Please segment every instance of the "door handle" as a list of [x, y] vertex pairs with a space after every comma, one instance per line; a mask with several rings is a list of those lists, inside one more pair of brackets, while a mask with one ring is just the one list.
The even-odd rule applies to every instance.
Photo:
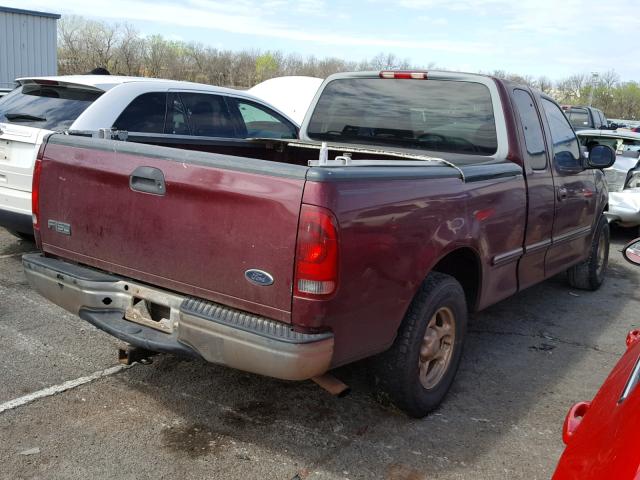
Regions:
[[129, 185], [132, 190], [140, 192], [164, 196], [166, 192], [166, 186], [163, 172], [159, 168], [144, 166], [136, 168], [129, 178]]
[[562, 187], [561, 187], [557, 189], [557, 199], [560, 201], [565, 200], [568, 196], [568, 192], [566, 188]]

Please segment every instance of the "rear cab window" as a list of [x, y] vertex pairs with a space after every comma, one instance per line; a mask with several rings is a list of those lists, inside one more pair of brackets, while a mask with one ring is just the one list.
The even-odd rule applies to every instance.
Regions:
[[5, 96], [0, 98], [0, 122], [9, 123], [50, 130], [59, 131], [68, 129], [73, 123], [103, 92], [78, 86], [62, 85], [55, 83], [45, 85], [28, 83], [17, 88]]
[[575, 128], [588, 128], [593, 127], [588, 110], [585, 108], [571, 108], [567, 110], [566, 109], [565, 113], [571, 124]]
[[414, 80], [363, 78], [346, 78], [334, 80], [326, 85], [314, 110], [306, 129], [307, 136], [313, 140], [353, 143], [486, 156], [496, 154], [498, 146], [496, 128], [491, 93], [485, 85], [471, 81], [463, 81], [443, 79]]

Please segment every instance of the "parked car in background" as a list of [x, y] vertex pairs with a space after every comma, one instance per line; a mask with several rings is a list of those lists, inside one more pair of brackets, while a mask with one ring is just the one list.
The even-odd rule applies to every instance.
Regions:
[[[289, 380], [315, 379], [333, 368], [375, 355], [375, 382], [383, 394], [411, 416], [422, 417], [438, 406], [451, 386], [460, 361], [469, 311], [478, 311], [565, 270], [572, 287], [595, 291], [604, 281], [609, 253], [609, 226], [603, 214], [608, 196], [602, 168], [612, 165], [615, 153], [607, 146], [594, 146], [588, 159], [582, 155], [576, 135], [559, 107], [550, 97], [520, 85], [489, 76], [435, 71], [385, 71], [336, 74], [325, 80], [301, 126], [300, 140], [239, 141], [233, 146], [223, 139], [197, 139], [179, 149], [70, 135], [50, 134], [39, 154], [34, 179], [34, 226], [41, 253], [23, 256], [25, 274], [36, 291], [86, 321], [135, 346], [199, 358], [246, 371]], [[147, 143], [157, 143], [157, 134], [148, 134]]]
[[[627, 335], [626, 342], [627, 350], [612, 371], [592, 401], [580, 402], [571, 407], [564, 422], [563, 431], [563, 440], [566, 445], [552, 480], [640, 480], [640, 451], [638, 440], [640, 429], [640, 330], [633, 330]], [[640, 239], [636, 239], [627, 245], [623, 251], [624, 258], [636, 265], [640, 265]]]
[[585, 106], [563, 106], [563, 111], [576, 131], [584, 129], [608, 129], [610, 128], [606, 117], [602, 111], [596, 108]]
[[159, 143], [194, 143], [194, 137], [223, 137], [232, 141], [251, 137], [296, 138], [298, 126], [294, 121], [261, 100], [241, 91], [188, 82], [143, 78], [102, 75], [84, 75], [17, 79], [18, 87], [0, 100], [0, 225], [20, 235], [32, 235], [31, 206], [32, 173], [37, 152], [45, 136], [54, 131], [81, 131], [87, 134], [95, 134], [102, 128], [128, 131], [128, 141], [144, 141], [148, 135], [153, 135]]
[[581, 144], [589, 150], [597, 145], [608, 145], [616, 151], [616, 161], [611, 167], [604, 170], [609, 190], [609, 207], [606, 213], [608, 220], [619, 224], [624, 227], [633, 227], [640, 226], [640, 134], [625, 130], [607, 131], [595, 130], [579, 130], [577, 134]]
[[0, 98], [6, 95], [11, 92], [11, 89], [8, 89], [0, 88]]
[[295, 121], [301, 124], [308, 109], [319, 88], [323, 81], [321, 78], [302, 76], [286, 76], [269, 79], [249, 89], [248, 92], [279, 109]]
[[610, 119], [608, 119], [608, 129], [612, 130], [621, 129], [627, 129], [628, 125], [625, 123], [621, 122], [613, 121]]

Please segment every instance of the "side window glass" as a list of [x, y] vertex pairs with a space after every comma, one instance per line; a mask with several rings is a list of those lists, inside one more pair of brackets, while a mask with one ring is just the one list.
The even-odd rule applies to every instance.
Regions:
[[532, 98], [530, 94], [524, 90], [517, 88], [514, 92], [514, 98], [522, 125], [524, 136], [526, 149], [533, 169], [542, 170], [546, 168], [546, 151], [544, 142], [544, 138], [538, 115]]
[[219, 137], [228, 138], [235, 138], [236, 134], [231, 117], [225, 101], [223, 97], [219, 95], [201, 93], [181, 92], [179, 95], [183, 103], [192, 135], [199, 136]]
[[236, 99], [237, 106], [243, 121], [246, 126], [246, 134], [248, 138], [296, 138], [297, 136], [295, 127], [274, 112], [268, 110], [267, 108], [252, 102], [239, 99]]
[[570, 152], [576, 160], [580, 158], [580, 152], [577, 139], [569, 123], [559, 107], [550, 100], [543, 98], [542, 102], [544, 111], [549, 124], [551, 136], [553, 143], [553, 150], [554, 156], [562, 152]]
[[602, 126], [606, 126], [607, 124], [605, 116], [603, 112], [601, 111], [599, 111], [599, 112], [601, 123]]
[[164, 92], [154, 92], [140, 95], [129, 104], [114, 123], [113, 128], [120, 130], [125, 130], [131, 132], [156, 133], [163, 133], [165, 120], [166, 106], [166, 98], [167, 94]]
[[182, 103], [178, 94], [170, 93], [168, 98], [166, 119], [165, 124], [164, 133], [176, 135], [190, 135], [190, 131], [188, 126], [186, 110]]

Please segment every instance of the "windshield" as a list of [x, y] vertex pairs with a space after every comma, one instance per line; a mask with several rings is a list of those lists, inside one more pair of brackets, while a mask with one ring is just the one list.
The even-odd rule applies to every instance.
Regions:
[[493, 155], [497, 150], [497, 139], [491, 95], [487, 87], [479, 83], [444, 80], [414, 80], [362, 78], [337, 79], [326, 85], [311, 117], [307, 130], [308, 137], [317, 140], [357, 143], [425, 150], [482, 155]]
[[0, 122], [18, 124], [50, 130], [63, 130], [68, 128], [85, 109], [103, 93], [98, 91], [54, 85], [40, 85], [28, 84], [17, 88], [10, 93], [0, 99]]

